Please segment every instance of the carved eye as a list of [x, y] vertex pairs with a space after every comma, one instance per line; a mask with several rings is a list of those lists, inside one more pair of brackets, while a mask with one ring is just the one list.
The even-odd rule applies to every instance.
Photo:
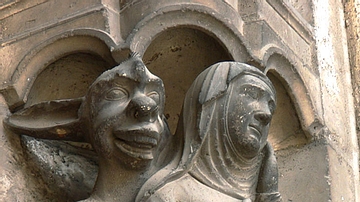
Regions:
[[110, 100], [119, 100], [123, 99], [128, 98], [128, 93], [125, 89], [117, 87], [118, 88], [113, 88], [109, 90], [106, 94], [106, 95], [105, 99]]
[[254, 88], [249, 88], [245, 90], [244, 94], [252, 98], [253, 99], [257, 100], [258, 99], [259, 99], [260, 94], [258, 90]]
[[249, 96], [253, 98], [254, 99], [258, 99], [259, 97], [259, 92], [255, 90], [249, 92]]
[[160, 96], [158, 92], [154, 91], [153, 91], [149, 93], [148, 92], [147, 96], [154, 100], [157, 104], [158, 103], [160, 102]]
[[271, 99], [268, 103], [269, 108], [272, 114], [274, 113], [276, 106], [275, 102], [272, 100]]

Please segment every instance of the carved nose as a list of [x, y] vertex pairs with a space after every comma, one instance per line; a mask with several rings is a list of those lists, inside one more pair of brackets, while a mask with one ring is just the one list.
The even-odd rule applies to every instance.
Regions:
[[144, 96], [136, 96], [138, 97], [134, 97], [130, 102], [130, 109], [131, 116], [132, 116], [136, 119], [137, 119], [141, 121], [148, 121], [153, 122], [156, 118], [158, 114], [158, 108], [156, 102], [152, 99], [148, 97]]
[[256, 114], [254, 115], [255, 119], [264, 125], [266, 125], [270, 122], [272, 117], [270, 112], [260, 111], [254, 113]]

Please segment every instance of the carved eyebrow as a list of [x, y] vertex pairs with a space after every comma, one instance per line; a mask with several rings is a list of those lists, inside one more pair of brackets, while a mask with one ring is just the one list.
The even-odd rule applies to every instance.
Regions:
[[162, 80], [160, 79], [150, 79], [145, 82], [146, 84], [155, 85], [162, 85]]
[[258, 86], [249, 84], [243, 84], [245, 85], [241, 85], [240, 89], [242, 90], [246, 90], [246, 91], [250, 90], [254, 90], [261, 91], [261, 93], [266, 92], [266, 90]]
[[164, 93], [163, 84], [161, 79], [157, 79], [153, 80], [150, 80], [146, 82], [144, 88], [145, 92], [156, 91], [159, 93]]
[[[135, 84], [140, 83], [133, 78], [129, 77], [126, 75], [119, 75], [119, 77], [117, 77], [114, 81], [115, 85], [121, 85], [125, 82], [129, 82], [133, 84]], [[120, 81], [122, 82], [119, 82]]]
[[[242, 84], [240, 88], [244, 89], [244, 88], [255, 89], [261, 92], [262, 93], [269, 93], [272, 99], [273, 100], [275, 101], [273, 92], [267, 87], [259, 86], [251, 84]], [[245, 89], [247, 90], [249, 89]]]
[[140, 88], [144, 88], [147, 89], [151, 88], [151, 90], [153, 90], [152, 88], [164, 87], [161, 79], [157, 78], [145, 78], [145, 80], [139, 81], [138, 81], [133, 78], [129, 77], [126, 75], [119, 75], [119, 77], [115, 79], [114, 86], [125, 86], [123, 85], [132, 86], [132, 87], [139, 86], [137, 87], [144, 86]]
[[137, 78], [133, 76], [135, 75], [131, 74], [121, 73], [123, 74], [117, 74], [117, 78], [116, 76], [115, 80], [120, 79], [126, 79], [132, 82], [139, 83], [141, 82], [146, 83], [150, 83], [155, 82], [153, 83], [158, 83], [160, 82], [161, 84], [162, 80], [161, 79], [155, 76], [152, 76], [148, 77], [150, 76], [146, 75], [146, 73], [144, 77], [139, 77], [141, 78], [140, 80]]
[[[271, 104], [271, 106], [268, 106], [271, 108], [272, 112], [273, 113], [276, 107], [276, 101], [273, 94], [271, 90], [270, 91], [269, 93], [268, 89], [254, 85], [250, 84], [245, 84], [240, 87], [241, 89], [245, 89], [246, 91], [252, 89], [252, 90], [256, 90], [262, 94], [262, 95], [266, 93], [270, 95], [270, 99], [269, 104]], [[249, 89], [246, 89], [247, 88]]]

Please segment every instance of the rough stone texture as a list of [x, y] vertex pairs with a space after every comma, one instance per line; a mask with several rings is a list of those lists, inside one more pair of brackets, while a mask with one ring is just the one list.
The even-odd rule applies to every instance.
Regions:
[[351, 70], [354, 100], [356, 120], [356, 128], [358, 140], [360, 146], [360, 50], [359, 52], [360, 44], [360, 40], [359, 36], [360, 32], [360, 24], [359, 20], [360, 10], [360, 4], [355, 1], [347, 1], [344, 3], [345, 11], [345, 25], [347, 33], [348, 46], [349, 52], [349, 59]]
[[[142, 189], [149, 190], [153, 195], [149, 196], [149, 201], [188, 201], [268, 201], [277, 202], [281, 201], [281, 196], [278, 190], [278, 171], [276, 159], [272, 148], [267, 141], [270, 124], [276, 105], [276, 95], [274, 87], [264, 73], [255, 67], [240, 62], [221, 62], [210, 66], [196, 78], [186, 94], [178, 128], [174, 136], [183, 137], [175, 144], [180, 146], [179, 153], [170, 164], [150, 178]], [[163, 187], [153, 185], [165, 183]], [[162, 173], [162, 177], [156, 177], [158, 173]], [[155, 187], [145, 186], [149, 184]]]
[[[230, 59], [251, 64], [267, 72], [271, 76], [280, 95], [278, 107], [270, 133], [270, 138], [277, 150], [280, 172], [279, 190], [285, 199], [296, 201], [359, 201], [359, 152], [356, 136], [354, 104], [359, 106], [358, 91], [357, 52], [358, 36], [358, 5], [353, 1], [345, 1], [346, 11], [345, 18], [341, 0], [292, 0], [288, 1], [230, 0], [223, 1], [213, 0], [204, 1], [172, 0], [152, 0], [144, 1], [122, 0], [96, 0], [86, 1], [66, 0], [62, 1], [48, 0], [8, 0], [0, 3], [0, 73], [1, 113], [2, 119], [9, 113], [47, 98], [61, 98], [81, 95], [91, 81], [87, 79], [82, 87], [75, 78], [88, 67], [96, 72], [102, 71], [99, 66], [107, 63], [110, 67], [123, 60], [129, 49], [139, 52], [149, 64], [151, 70], [164, 77], [165, 83], [172, 81], [169, 72], [174, 73], [176, 83], [184, 80], [191, 84], [193, 76], [205, 66], [220, 60]], [[0, 123], [1, 146], [1, 191], [0, 198], [6, 201], [43, 201], [56, 200], [64, 197], [59, 190], [50, 186], [48, 180], [40, 178], [34, 167], [26, 163], [28, 150], [21, 146], [19, 137], [4, 130]], [[51, 73], [51, 69], [57, 66], [63, 79], [56, 80], [52, 87], [41, 84]], [[167, 103], [182, 103], [182, 98], [171, 91], [171, 84], [165, 84], [168, 95]], [[173, 68], [178, 70], [195, 65], [196, 70], [189, 76], [187, 72], [167, 71], [173, 64], [180, 65]], [[180, 104], [174, 104], [167, 111], [170, 115], [170, 119], [176, 117], [181, 108]], [[347, 23], [348, 39], [350, 50], [350, 63], [349, 65], [345, 29], [345, 19]], [[355, 101], [353, 102], [350, 72], [352, 66]], [[50, 87], [55, 89], [64, 86], [60, 93], [46, 93]], [[189, 38], [194, 40], [193, 46], [182, 46]], [[179, 47], [194, 54], [180, 54]], [[176, 38], [167, 40], [166, 36], [170, 36], [176, 32]], [[65, 68], [79, 73], [65, 73]], [[76, 90], [64, 93], [70, 87]], [[309, 184], [315, 177], [317, 183]], [[164, 55], [159, 55], [162, 46]], [[192, 60], [191, 66], [184, 65]], [[308, 187], [317, 191], [309, 192]], [[171, 96], [178, 97], [175, 102]], [[66, 83], [67, 76], [71, 82]]]
[[[23, 150], [21, 146], [20, 137], [5, 130], [1, 121], [1, 145], [0, 149], [1, 153], [0, 157], [1, 163], [1, 168], [0, 172], [1, 176], [0, 181], [1, 181], [0, 185], [1, 189], [0, 200], [3, 201], [45, 201], [56, 197], [44, 182], [38, 173], [33, 170], [30, 165], [27, 164], [27, 160], [24, 154]], [[1, 102], [1, 114], [2, 120], [9, 112], [7, 108], [5, 100], [0, 96]]]
[[[183, 101], [184, 96], [191, 84], [198, 74], [211, 65], [217, 62], [232, 60], [231, 56], [229, 56], [227, 52], [217, 40], [216, 42], [213, 38], [202, 32], [197, 30], [186, 28], [177, 28], [168, 30], [156, 37], [146, 51], [143, 59], [150, 71], [162, 78], [166, 87], [165, 91], [167, 101], [165, 105], [166, 115], [172, 132], [175, 132]], [[182, 75], [186, 74], [186, 79], [176, 75]]]
[[[293, 147], [286, 150], [277, 151], [277, 155], [279, 170], [279, 190], [286, 190], [288, 186], [295, 190], [283, 196], [283, 201], [329, 201], [331, 198], [329, 189], [327, 180], [330, 177], [326, 174], [328, 171], [328, 161], [326, 153], [326, 146], [312, 143], [303, 147]], [[304, 195], [298, 190], [303, 190], [309, 194]], [[333, 201], [339, 201], [338, 199]], [[315, 193], [317, 194], [310, 194]]]
[[[62, 142], [45, 140], [39, 141], [33, 138], [24, 136], [22, 139], [22, 143], [26, 152], [26, 157], [29, 167], [30, 165], [37, 176], [47, 182], [46, 185], [53, 193], [55, 199], [57, 195], [62, 195], [61, 201], [69, 201], [80, 200], [89, 197], [90, 194], [95, 183], [98, 171], [98, 166], [96, 162], [98, 162], [97, 156], [94, 151], [90, 151], [86, 149], [80, 149], [69, 144]], [[38, 201], [47, 200], [39, 197], [35, 199]]]
[[[359, 200], [359, 148], [357, 142], [355, 124], [356, 126], [351, 81], [350, 68], [348, 54], [345, 28], [344, 11], [341, 2], [329, 0], [324, 5], [324, 1], [314, 1], [314, 14], [315, 34], [319, 72], [321, 80], [321, 88], [323, 104], [323, 118], [329, 131], [324, 133], [322, 137], [328, 145], [329, 177], [330, 192], [332, 200], [338, 200], [342, 198], [346, 198], [350, 201], [355, 201]], [[338, 191], [341, 186], [343, 191]], [[347, 172], [352, 169], [354, 172]]]
[[59, 99], [63, 99], [76, 98], [84, 96], [89, 86], [99, 75], [111, 66], [100, 58], [90, 54], [79, 53], [66, 56], [54, 62], [38, 75], [31, 88], [25, 107], [41, 102]]
[[309, 142], [309, 141], [301, 127], [298, 116], [295, 109], [293, 104], [286, 90], [279, 79], [277, 79], [273, 74], [267, 74], [273, 83], [277, 91], [277, 104], [278, 106], [273, 117], [269, 133], [269, 141], [272, 145], [275, 151], [285, 149], [293, 146], [300, 147], [305, 144]]

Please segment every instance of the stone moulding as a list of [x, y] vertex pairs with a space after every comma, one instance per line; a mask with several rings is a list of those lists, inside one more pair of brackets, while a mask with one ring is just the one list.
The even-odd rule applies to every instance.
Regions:
[[103, 12], [104, 10], [103, 6], [96, 5], [91, 8], [88, 8], [73, 14], [74, 15], [67, 16], [57, 21], [47, 23], [47, 24], [39, 26], [36, 26], [32, 28], [25, 30], [22, 32], [16, 34], [12, 34], [11, 37], [3, 39], [1, 42], [1, 46], [5, 46], [16, 42], [20, 40], [28, 38], [30, 36], [35, 35], [45, 30], [47, 30], [61, 25], [66, 24], [76, 19], [80, 18], [85, 17], [92, 14], [93, 13]]
[[183, 5], [179, 4], [180, 5], [175, 5], [164, 7], [155, 12], [150, 14], [141, 20], [136, 26], [133, 31], [126, 40], [132, 50], [136, 51], [143, 54], [146, 49], [153, 39], [164, 30], [174, 27], [179, 27], [183, 26], [202, 30], [214, 37], [224, 45], [232, 57], [237, 61], [245, 61], [249, 60], [249, 53], [246, 49], [244, 43], [244, 39], [239, 30], [242, 30], [243, 23], [241, 19], [236, 17], [235, 11], [229, 8], [223, 7], [226, 13], [233, 16], [232, 18], [226, 18], [216, 10], [202, 5], [194, 4], [187, 4]]
[[20, 0], [5, 0], [4, 2], [0, 2], [0, 9], [3, 9], [10, 6], [14, 4], [18, 1]]
[[314, 40], [313, 35], [314, 35], [313, 31], [313, 27], [304, 19], [302, 18], [300, 14], [287, 3], [283, 1], [271, 0], [266, 0], [269, 4], [269, 5], [273, 7], [286, 22], [308, 43], [310, 43]]
[[[215, 0], [152, 0], [106, 1], [98, 0], [82, 2], [82, 5], [62, 15], [57, 19], [38, 20], [33, 27], [26, 23], [27, 17], [43, 8], [48, 8], [51, 13], [61, 1], [47, 0], [35, 1], [25, 5], [26, 0], [7, 0], [0, 4], [0, 10], [5, 12], [0, 14], [0, 22], [10, 27], [1, 34], [1, 43], [0, 55], [4, 55], [4, 62], [0, 62], [0, 73], [5, 73], [0, 85], [0, 93], [5, 99], [9, 109], [13, 112], [31, 100], [30, 91], [41, 72], [51, 64], [69, 55], [80, 53], [89, 53], [100, 58], [114, 66], [125, 58], [129, 51], [138, 51], [142, 57], [158, 36], [173, 28], [178, 29], [184, 28], [198, 30], [215, 39], [228, 53], [230, 58], [239, 62], [251, 63], [277, 78], [288, 94], [296, 111], [302, 130], [297, 135], [307, 134], [307, 140], [314, 140], [303, 148], [290, 147], [283, 150], [292, 149], [306, 153], [317, 154], [319, 159], [314, 158], [296, 159], [296, 168], [303, 168], [300, 162], [308, 162], [309, 167], [299, 172], [294, 169], [287, 175], [291, 162], [285, 162], [283, 169], [284, 179], [290, 183], [300, 179], [306, 180], [310, 179], [327, 183], [331, 180], [340, 186], [341, 179], [333, 178], [341, 175], [337, 173], [341, 168], [337, 161], [356, 166], [358, 162], [350, 163], [345, 159], [335, 157], [339, 154], [346, 156], [349, 146], [344, 140], [348, 140], [354, 132], [353, 128], [347, 132], [338, 131], [341, 138], [335, 139], [337, 134], [327, 128], [335, 128], [337, 124], [347, 126], [345, 120], [340, 120], [335, 124], [325, 114], [334, 114], [328, 104], [335, 100], [330, 96], [326, 96], [326, 83], [323, 79], [326, 73], [333, 71], [319, 61], [319, 39], [315, 34], [320, 27], [312, 22], [310, 15], [321, 21], [321, 17], [314, 15], [317, 11], [308, 7], [302, 12], [296, 8], [303, 2], [307, 5], [314, 4], [314, 1], [256, 0], [227, 0], [223, 1]], [[333, 41], [329, 41], [337, 50], [334, 66], [343, 68], [346, 74], [347, 64], [338, 63], [337, 58], [343, 59], [341, 47], [346, 49], [346, 44], [337, 44]], [[323, 171], [312, 172], [312, 167], [320, 158], [325, 162]], [[339, 34], [334, 31], [345, 28], [333, 26], [334, 30], [330, 30], [325, 34]], [[287, 177], [296, 172], [297, 178], [290, 182]], [[71, 0], [65, 0], [60, 3], [67, 6], [75, 2]], [[336, 13], [328, 12], [335, 16], [330, 20], [341, 21]], [[345, 170], [351, 174], [359, 170], [350, 168]], [[337, 83], [342, 91], [348, 86]], [[319, 149], [329, 149], [329, 151], [315, 152]], [[314, 188], [318, 186], [313, 184], [306, 187]], [[334, 68], [334, 73], [338, 73], [339, 68]], [[332, 148], [337, 155], [330, 154]], [[332, 10], [337, 6], [329, 4]], [[343, 114], [347, 119], [352, 115]], [[323, 175], [330, 177], [324, 181]], [[338, 12], [343, 12], [338, 6]], [[329, 190], [328, 186], [322, 190]], [[15, 21], [21, 22], [18, 26]], [[301, 186], [306, 183], [297, 183]], [[330, 176], [329, 172], [335, 173]], [[344, 95], [349, 91], [344, 91]]]
[[26, 102], [29, 91], [38, 74], [50, 64], [60, 58], [73, 53], [83, 52], [98, 55], [110, 64], [115, 64], [115, 63], [111, 55], [109, 46], [114, 46], [111, 37], [104, 32], [99, 30], [83, 29], [81, 30], [76, 30], [70, 31], [49, 39], [40, 44], [21, 59], [10, 80], [1, 86], [0, 90], [3, 94], [10, 108], [16, 107]]
[[[322, 122], [317, 113], [310, 94], [306, 87], [305, 82], [296, 68], [287, 57], [291, 57], [301, 64], [301, 59], [297, 58], [295, 52], [285, 54], [281, 47], [274, 48], [270, 43], [266, 50], [262, 50], [259, 58], [259, 53], [254, 55], [254, 50], [248, 42], [244, 42], [244, 37], [239, 30], [242, 31], [244, 22], [239, 18], [233, 20], [229, 18], [225, 19], [221, 17], [222, 15], [216, 11], [216, 9], [198, 5], [198, 4], [182, 4], [164, 7], [150, 14], [142, 19], [135, 27], [129, 36], [126, 41], [129, 45], [131, 50], [134, 50], [143, 54], [153, 39], [159, 34], [165, 30], [174, 27], [185, 26], [203, 30], [213, 36], [223, 44], [235, 61], [248, 61], [249, 57], [258, 58], [262, 61], [267, 70], [275, 71], [279, 77], [284, 80], [293, 101], [296, 109], [300, 116], [300, 120], [303, 129], [309, 138], [318, 133], [318, 130], [314, 130], [313, 124], [318, 125], [322, 128]], [[271, 65], [274, 57], [279, 59], [287, 65], [277, 66]], [[228, 7], [227, 13], [236, 11]], [[279, 41], [281, 45], [285, 46]]]
[[[123, 42], [116, 42], [112, 36], [106, 31], [95, 29], [78, 29], [66, 31], [59, 35], [46, 40], [30, 51], [21, 60], [13, 74], [10, 81], [1, 87], [3, 93], [10, 107], [13, 108], [26, 102], [28, 92], [35, 78], [47, 65], [68, 54], [76, 52], [89, 52], [100, 56], [114, 65], [114, 60], [118, 62], [122, 61], [129, 50], [136, 51], [143, 55], [146, 49], [155, 37], [167, 29], [175, 27], [187, 27], [202, 30], [219, 41], [229, 52], [235, 61], [247, 62], [253, 58], [260, 61], [270, 71], [274, 71], [285, 81], [292, 99], [299, 114], [302, 127], [308, 135], [314, 133], [309, 127], [314, 123], [321, 122], [318, 117], [316, 108], [308, 91], [306, 86], [306, 82], [302, 79], [301, 73], [296, 70], [302, 61], [296, 58], [296, 52], [289, 52], [281, 49], [287, 49], [281, 40], [274, 39], [279, 45], [276, 52], [284, 58], [292, 58], [297, 60], [297, 67], [292, 62], [286, 67], [271, 66], [272, 57], [270, 49], [275, 44], [261, 44], [261, 47], [253, 47], [243, 34], [247, 28], [242, 20], [236, 10], [229, 5], [215, 2], [205, 4], [173, 1], [169, 1], [163, 5], [154, 6], [153, 12], [149, 11], [143, 12], [141, 20], [135, 23], [132, 30]], [[288, 8], [284, 5], [280, 6], [272, 1], [267, 1], [283, 18], [284, 12], [289, 12], [289, 9], [283, 9], [280, 13], [277, 8]], [[121, 10], [120, 13], [129, 12], [131, 13], [134, 6], [129, 5]], [[294, 18], [291, 23], [301, 24], [297, 15], [291, 14]], [[145, 3], [141, 1], [135, 3], [138, 6]], [[307, 33], [312, 34], [311, 29], [305, 29]], [[271, 47], [264, 50], [259, 48]], [[66, 21], [72, 20], [70, 16]], [[291, 59], [285, 59], [285, 63]], [[73, 46], [66, 46], [71, 43]], [[311, 39], [307, 38], [306, 42]], [[266, 23], [266, 19], [262, 22]]]
[[299, 73], [290, 62], [289, 60], [284, 57], [280, 54], [274, 52], [269, 56], [265, 62], [266, 66], [265, 72], [270, 72], [277, 75], [284, 81], [284, 85], [294, 104], [296, 110], [299, 116], [300, 121], [302, 128], [307, 136], [311, 138], [320, 132], [324, 126], [321, 118], [315, 108], [312, 97]]

